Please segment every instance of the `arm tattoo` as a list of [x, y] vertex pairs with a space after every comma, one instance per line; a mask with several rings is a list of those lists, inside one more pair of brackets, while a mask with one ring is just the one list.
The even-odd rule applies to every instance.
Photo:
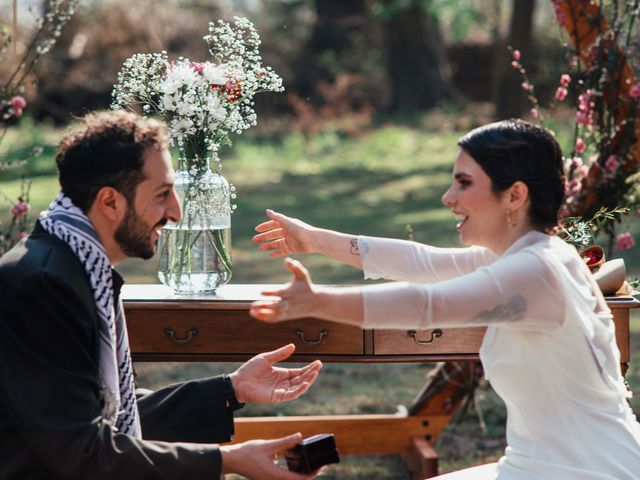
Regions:
[[362, 248], [359, 247], [357, 238], [353, 238], [350, 242], [350, 252], [352, 255], [356, 255], [358, 256], [362, 253], [367, 253], [368, 251], [368, 246], [363, 241], [362, 246]]
[[522, 320], [527, 307], [527, 301], [522, 295], [516, 295], [511, 297], [506, 304], [500, 304], [491, 310], [479, 312], [472, 320], [473, 323], [506, 322], [514, 322]]

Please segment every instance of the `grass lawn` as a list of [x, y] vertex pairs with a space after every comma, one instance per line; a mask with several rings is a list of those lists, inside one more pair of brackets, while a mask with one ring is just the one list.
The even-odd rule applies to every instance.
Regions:
[[[407, 226], [412, 226], [415, 240], [441, 246], [459, 245], [453, 216], [439, 201], [448, 185], [458, 138], [463, 132], [444, 132], [393, 125], [386, 125], [358, 138], [345, 139], [334, 133], [324, 133], [308, 139], [300, 135], [291, 135], [276, 143], [261, 142], [245, 137], [239, 140], [232, 151], [223, 152], [225, 176], [237, 187], [237, 210], [232, 217], [234, 270], [232, 283], [288, 282], [289, 276], [282, 263], [255, 249], [250, 241], [254, 225], [264, 220], [264, 209], [270, 208], [301, 218], [314, 225], [355, 233], [406, 238]], [[318, 382], [306, 396], [292, 403], [278, 406], [248, 406], [239, 413], [246, 415], [325, 414], [344, 413], [392, 413], [400, 405], [410, 404], [430, 369], [430, 365], [385, 364], [363, 365], [327, 364]], [[437, 444], [443, 472], [496, 459], [503, 449], [505, 412], [502, 403], [488, 386], [477, 391], [477, 409], [483, 412], [486, 430], [482, 429], [474, 407], [446, 431]], [[21, 130], [10, 131], [0, 147], [0, 161], [19, 158], [35, 143], [47, 144], [44, 156], [26, 168], [33, 180], [31, 199], [35, 212], [44, 208], [58, 191], [52, 160], [53, 146], [60, 136], [60, 131], [24, 124]], [[399, 457], [351, 457], [327, 470], [322, 479], [393, 479], [408, 478]], [[233, 364], [140, 364], [136, 364], [139, 385], [153, 388], [174, 381], [214, 374], [235, 368]], [[317, 283], [362, 283], [361, 273], [353, 268], [337, 264], [320, 257], [301, 257]], [[154, 261], [129, 260], [119, 268], [129, 283], [157, 283]], [[632, 341], [633, 361], [627, 377], [638, 397], [640, 390], [640, 318], [635, 314], [632, 321]], [[19, 183], [14, 172], [0, 172], [0, 188], [11, 198], [17, 195]], [[636, 248], [624, 253], [630, 279], [640, 275], [640, 249]], [[631, 222], [630, 231], [637, 237], [640, 233], [639, 222]], [[6, 209], [0, 206], [0, 220], [7, 220]], [[640, 402], [637, 397], [632, 403], [636, 412], [640, 412]]]

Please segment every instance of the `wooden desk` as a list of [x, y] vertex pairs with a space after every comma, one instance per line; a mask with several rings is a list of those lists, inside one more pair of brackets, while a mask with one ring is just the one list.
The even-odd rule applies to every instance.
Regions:
[[[216, 295], [176, 295], [163, 285], [130, 285], [123, 288], [123, 297], [133, 357], [135, 361], [243, 361], [258, 353], [292, 343], [296, 344], [296, 353], [291, 360], [305, 362], [318, 358], [326, 362], [446, 362], [419, 395], [419, 400], [408, 409], [410, 414], [237, 418], [235, 442], [256, 438], [274, 438], [300, 430], [305, 436], [323, 432], [334, 432], [340, 452], [347, 454], [403, 454], [417, 479], [437, 475], [437, 454], [430, 446], [446, 426], [465, 394], [464, 387], [474, 380], [474, 366], [485, 331], [484, 327], [445, 330], [435, 329], [420, 331], [392, 330], [366, 330], [310, 318], [268, 325], [256, 321], [248, 315], [249, 305], [270, 285], [228, 285], [220, 288]], [[640, 306], [640, 302], [632, 298], [607, 299], [616, 323], [616, 337], [621, 353], [622, 371], [626, 373], [630, 356], [629, 310]]]

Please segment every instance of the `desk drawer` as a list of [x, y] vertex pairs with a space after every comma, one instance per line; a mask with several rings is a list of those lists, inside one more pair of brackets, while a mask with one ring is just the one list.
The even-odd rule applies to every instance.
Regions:
[[477, 354], [487, 327], [476, 327], [474, 328], [451, 329], [407, 330], [375, 330], [374, 335], [374, 351], [375, 355], [428, 354]]
[[132, 353], [220, 354], [245, 353], [252, 354], [274, 349], [289, 343], [295, 343], [297, 354], [311, 354], [315, 353], [360, 355], [364, 353], [363, 331], [357, 327], [339, 325], [314, 319], [299, 320], [272, 325], [263, 324], [252, 319], [246, 311], [223, 311], [209, 312], [205, 310], [157, 309], [127, 309], [126, 313]]

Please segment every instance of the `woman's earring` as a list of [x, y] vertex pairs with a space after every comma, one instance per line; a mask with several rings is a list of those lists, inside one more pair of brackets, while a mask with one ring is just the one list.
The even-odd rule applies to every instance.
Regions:
[[517, 226], [517, 218], [515, 221], [512, 217], [512, 212], [509, 208], [507, 211], [507, 223], [510, 227], [514, 227]]

